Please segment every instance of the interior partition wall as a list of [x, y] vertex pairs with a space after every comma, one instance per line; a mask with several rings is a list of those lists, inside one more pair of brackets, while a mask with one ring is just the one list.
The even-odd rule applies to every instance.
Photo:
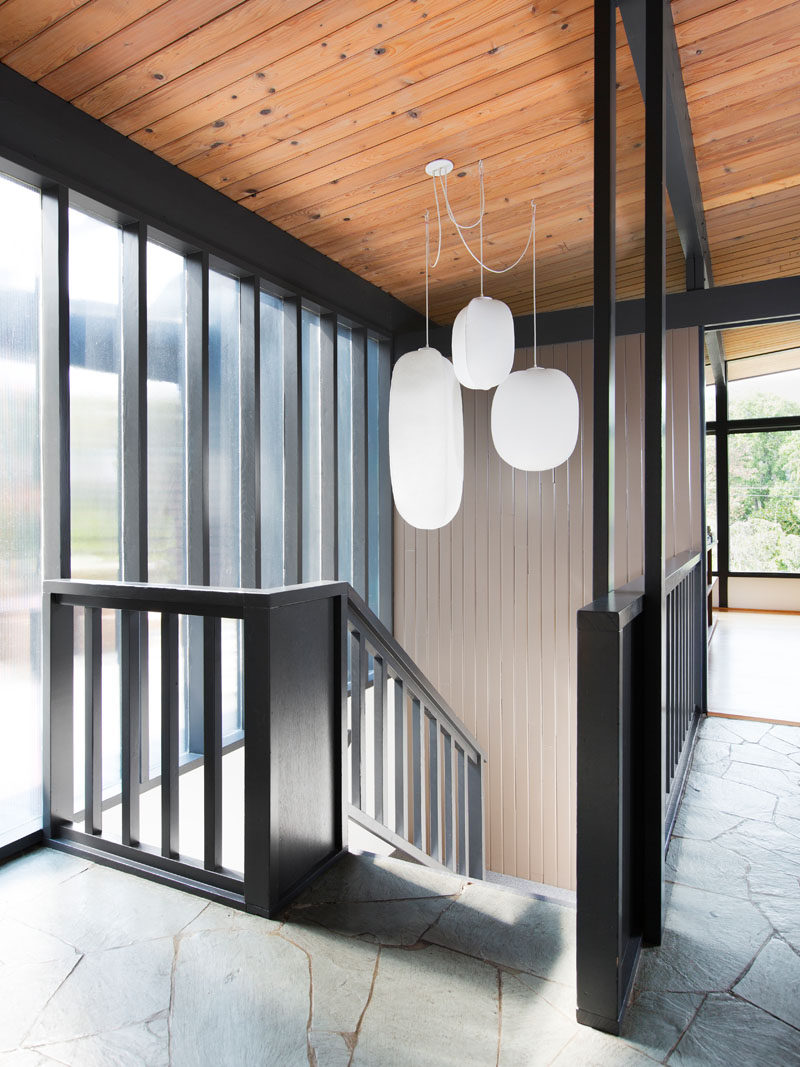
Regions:
[[[0, 221], [7, 236], [0, 249], [0, 443], [5, 460], [0, 471], [0, 658], [0, 849], [38, 830], [42, 816], [41, 584], [43, 576], [245, 588], [271, 588], [323, 579], [346, 579], [390, 627], [392, 611], [392, 524], [388, 477], [387, 418], [391, 352], [389, 337], [244, 267], [115, 208], [0, 162]], [[89, 638], [102, 642], [102, 803], [110, 806], [119, 795], [125, 762], [119, 724], [120, 642], [131, 642], [140, 663], [157, 662], [161, 628], [143, 616], [134, 633], [121, 633], [119, 612], [102, 611], [92, 636], [77, 617], [74, 638], [76, 662]], [[221, 626], [223, 742], [227, 752], [244, 740], [241, 623], [229, 619]], [[202, 729], [189, 718], [190, 696], [202, 659], [202, 631], [186, 616], [180, 627], [181, 761], [188, 768], [203, 755]], [[158, 788], [160, 723], [156, 681], [141, 691], [140, 783], [143, 789]], [[76, 743], [75, 812], [84, 805], [83, 747]], [[83, 707], [84, 673], [75, 669], [75, 706]]]

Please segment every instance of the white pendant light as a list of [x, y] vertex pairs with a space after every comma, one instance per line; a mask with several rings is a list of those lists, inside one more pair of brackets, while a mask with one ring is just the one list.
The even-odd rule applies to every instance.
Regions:
[[462, 498], [464, 470], [464, 437], [461, 392], [451, 363], [433, 348], [426, 347], [404, 354], [395, 365], [390, 386], [389, 409], [389, 453], [391, 482], [396, 508], [404, 520], [419, 529], [437, 529], [449, 523], [458, 511]]
[[570, 378], [558, 369], [535, 367], [512, 373], [498, 388], [493, 399], [491, 414], [491, 431], [497, 453], [511, 466], [529, 472], [557, 467], [568, 459], [576, 444], [579, 426], [579, 405], [577, 392]]
[[495, 387], [507, 377], [513, 366], [515, 345], [513, 316], [509, 307], [501, 301], [482, 295], [472, 299], [468, 305], [458, 313], [453, 327], [452, 340], [453, 365], [459, 381], [467, 388], [485, 390]]
[[559, 466], [569, 458], [576, 444], [579, 427], [579, 402], [577, 392], [569, 376], [555, 368], [541, 368], [537, 364], [535, 205], [534, 204], [531, 237], [533, 248], [532, 283], [533, 313], [533, 367], [510, 374], [498, 387], [492, 402], [491, 419], [492, 438], [498, 454], [511, 466], [526, 471], [541, 471]]
[[[438, 529], [451, 521], [460, 507], [464, 474], [464, 432], [461, 393], [452, 365], [440, 352], [429, 346], [428, 284], [430, 263], [429, 216], [425, 214], [426, 250], [425, 290], [426, 296], [426, 346], [402, 355], [395, 365], [390, 385], [388, 418], [390, 477], [395, 506], [404, 520], [418, 529]], [[441, 250], [441, 226], [438, 249], [434, 266], [438, 261]]]

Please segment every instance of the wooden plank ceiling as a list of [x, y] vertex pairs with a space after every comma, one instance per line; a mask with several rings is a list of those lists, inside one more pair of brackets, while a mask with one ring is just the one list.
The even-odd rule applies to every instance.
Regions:
[[[537, 202], [539, 299], [542, 310], [592, 302], [592, 6], [590, 0], [563, 0], [548, 7], [508, 0], [157, 0], [4, 0], [0, 4], [1, 61], [420, 310], [424, 307], [424, 211], [434, 207], [431, 181], [422, 169], [428, 160], [443, 155], [456, 163], [450, 186], [455, 211], [474, 218], [477, 205], [477, 161], [485, 160], [487, 192], [486, 258], [497, 267], [515, 260], [526, 240], [532, 198]], [[798, 272], [800, 192], [797, 139], [800, 104], [800, 0], [674, 0], [673, 7], [694, 130], [717, 284]], [[642, 198], [644, 109], [621, 23], [618, 27], [618, 287], [620, 297], [640, 295], [642, 287]], [[447, 323], [477, 290], [477, 269], [446, 225], [441, 263], [432, 277], [431, 315]], [[522, 314], [530, 309], [530, 259], [514, 272], [487, 281], [487, 290]], [[684, 287], [680, 244], [670, 219], [667, 245], [669, 288]]]

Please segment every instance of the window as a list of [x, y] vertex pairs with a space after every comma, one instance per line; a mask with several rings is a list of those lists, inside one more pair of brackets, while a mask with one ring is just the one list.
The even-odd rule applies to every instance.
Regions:
[[747, 418], [756, 418], [800, 415], [800, 369], [768, 375], [731, 381], [728, 382], [728, 416], [731, 420]]
[[729, 443], [730, 571], [735, 572], [781, 572], [800, 573], [800, 430], [778, 431], [730, 434]]
[[339, 326], [338, 335], [338, 370], [337, 393], [338, 423], [337, 431], [338, 439], [338, 556], [339, 578], [354, 585], [353, 570], [353, 441], [352, 352], [352, 334], [349, 328]]
[[39, 467], [39, 396], [41, 248], [41, 198], [38, 191], [0, 176], [0, 341], [0, 452], [4, 458], [0, 468], [0, 676], [3, 688], [0, 703], [0, 847], [41, 827], [42, 784], [41, 753], [41, 489]]
[[319, 315], [303, 308], [302, 319], [301, 367], [302, 470], [302, 540], [303, 582], [319, 581], [322, 577], [322, 450], [321, 401], [321, 344]]

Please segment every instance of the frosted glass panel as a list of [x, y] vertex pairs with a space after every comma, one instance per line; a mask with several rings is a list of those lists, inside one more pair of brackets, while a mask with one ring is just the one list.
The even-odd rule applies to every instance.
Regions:
[[147, 243], [147, 303], [148, 335], [147, 410], [148, 468], [147, 472], [149, 581], [179, 585], [186, 581], [186, 453], [185, 447], [186, 371], [186, 290], [184, 257], [155, 244]]
[[41, 766], [41, 589], [40, 534], [41, 496], [39, 465], [38, 392], [40, 279], [41, 271], [41, 198], [38, 192], [0, 176], [0, 414], [0, 584], [0, 847], [41, 827], [42, 793]]
[[239, 531], [240, 473], [239, 421], [239, 375], [240, 354], [239, 331], [239, 284], [237, 280], [211, 271], [209, 282], [209, 440], [210, 581], [213, 586], [238, 587], [240, 579]]
[[121, 229], [71, 209], [69, 213], [70, 363], [70, 444], [72, 576], [116, 581], [120, 576], [120, 448], [119, 444], [121, 328]]
[[321, 519], [321, 437], [320, 332], [319, 316], [304, 309], [302, 313], [302, 365], [301, 388], [302, 448], [302, 581], [307, 582], [319, 581], [321, 577], [321, 552], [322, 542]]
[[352, 338], [351, 331], [345, 327], [338, 327], [338, 370], [337, 393], [338, 421], [337, 431], [338, 439], [338, 527], [339, 579], [352, 583], [353, 578], [352, 537], [353, 513], [353, 482], [352, 473], [353, 455], [352, 432]]
[[261, 464], [261, 493], [262, 587], [267, 588], [282, 586], [284, 579], [283, 538], [284, 528], [284, 448], [283, 305], [281, 300], [262, 291], [260, 298], [260, 321], [261, 341], [260, 362]]
[[[236, 587], [240, 585], [240, 312], [239, 280], [211, 271], [209, 279], [209, 517], [210, 582], [212, 586]], [[222, 628], [223, 718], [223, 736], [228, 738], [241, 728], [241, 694], [242, 632], [241, 623], [225, 620]]]

